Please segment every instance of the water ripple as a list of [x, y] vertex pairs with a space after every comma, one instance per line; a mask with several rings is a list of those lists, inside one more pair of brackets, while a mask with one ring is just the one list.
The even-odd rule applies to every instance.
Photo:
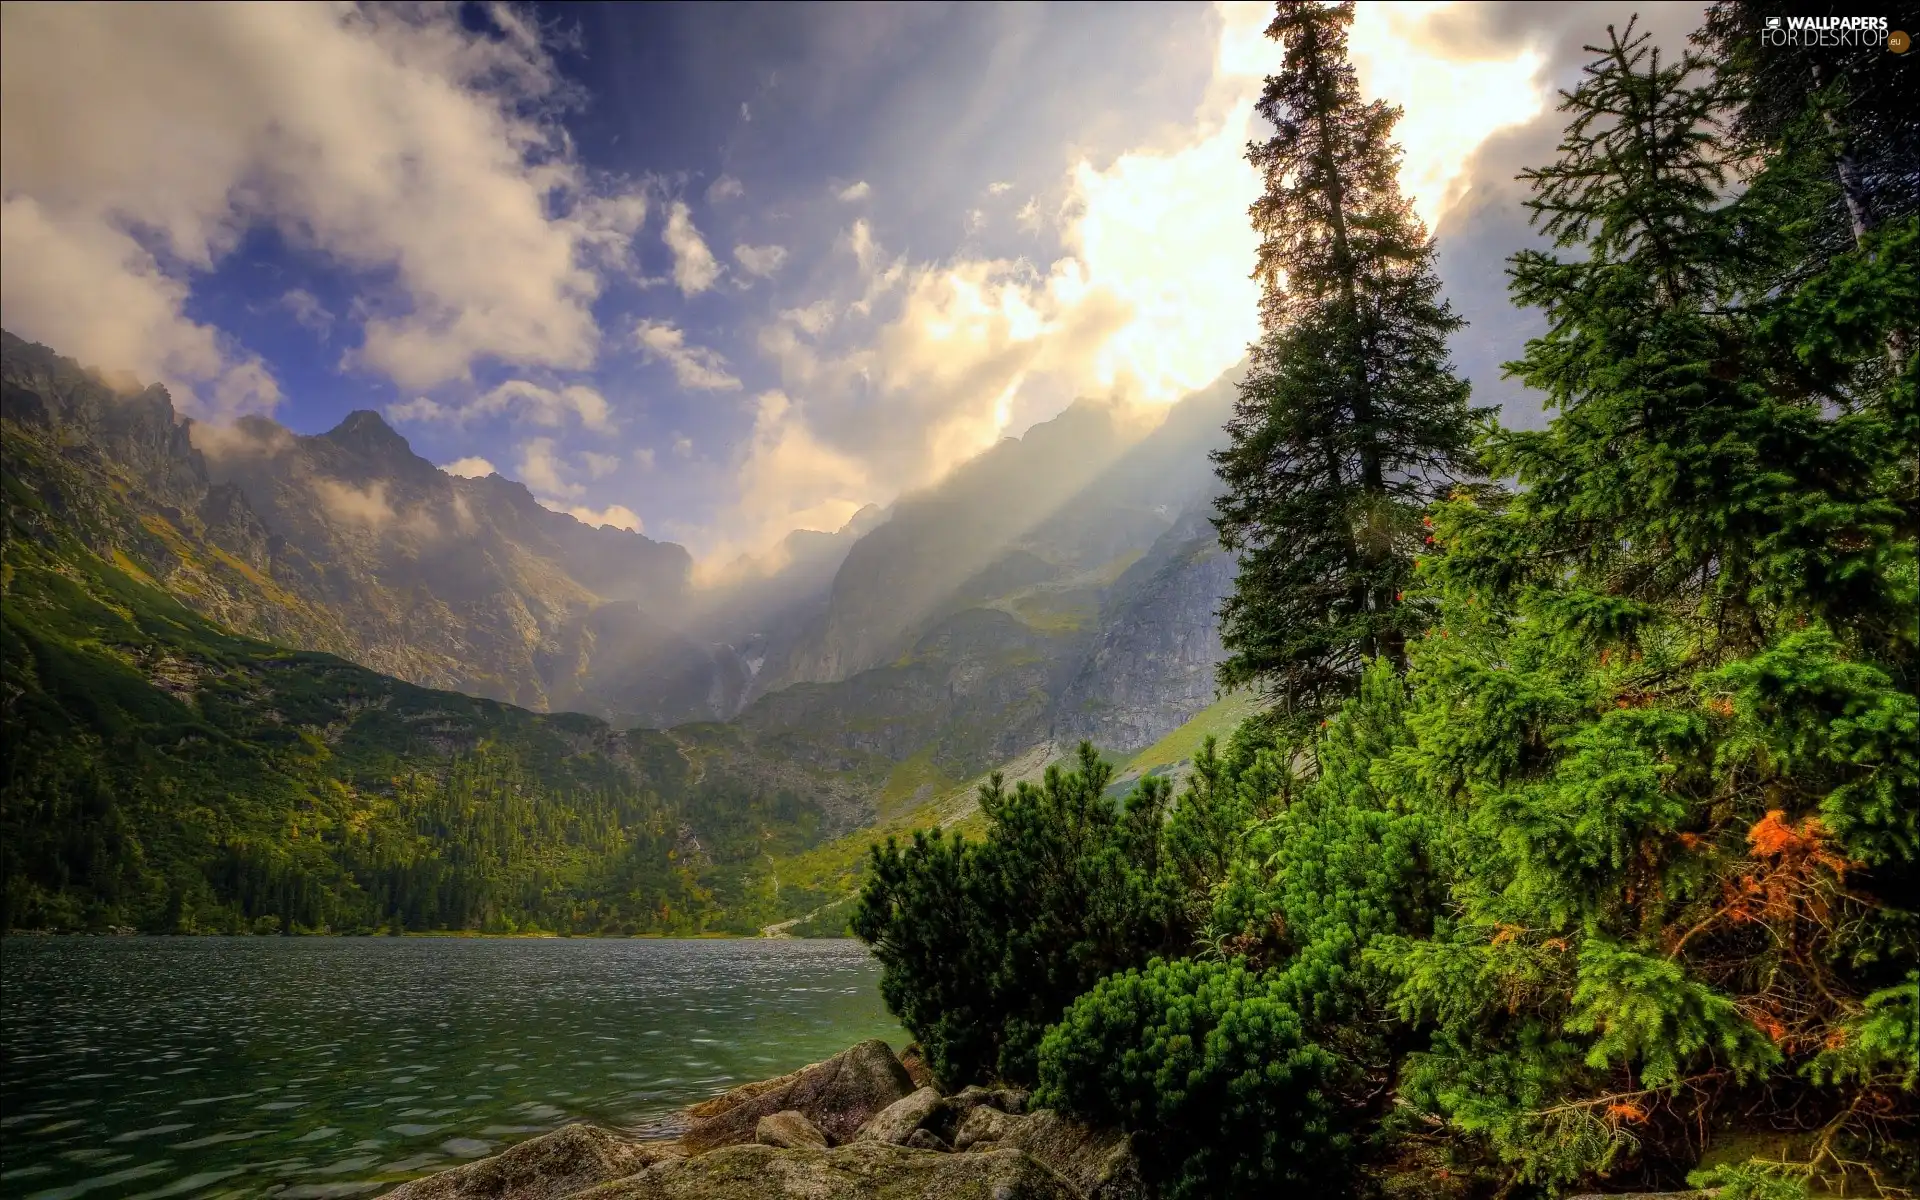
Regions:
[[789, 1070], [866, 1037], [904, 1038], [877, 998], [877, 968], [859, 944], [849, 942], [612, 940], [15, 938], [0, 944], [0, 1194], [28, 1199], [274, 1195], [282, 1200], [370, 1195], [394, 1182], [492, 1152], [575, 1118], [669, 1133], [675, 1108], [732, 1084]]

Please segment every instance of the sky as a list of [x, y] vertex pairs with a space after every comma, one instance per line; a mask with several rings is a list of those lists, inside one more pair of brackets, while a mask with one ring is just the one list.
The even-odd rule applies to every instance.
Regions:
[[[519, 478], [550, 508], [685, 544], [707, 565], [767, 547], [793, 528], [835, 529], [865, 503], [885, 504], [1082, 397], [1120, 399], [1149, 416], [1235, 367], [1258, 332], [1248, 209], [1260, 185], [1243, 152], [1263, 132], [1252, 105], [1278, 57], [1265, 4], [547, 5], [8, 5], [0, 9], [0, 324], [95, 367], [169, 385], [181, 410], [213, 425], [264, 412], [299, 433], [324, 432], [353, 409], [379, 409], [422, 455], [454, 472]], [[1530, 238], [1515, 172], [1553, 158], [1558, 90], [1576, 81], [1586, 45], [1637, 11], [1662, 44], [1676, 47], [1701, 18], [1702, 4], [1359, 4], [1351, 44], [1363, 91], [1401, 106], [1402, 185], [1433, 232], [1445, 290], [1469, 323], [1454, 343], [1455, 362], [1510, 424], [1540, 425], [1539, 401], [1500, 376], [1538, 322], [1506, 304], [1503, 261]]]

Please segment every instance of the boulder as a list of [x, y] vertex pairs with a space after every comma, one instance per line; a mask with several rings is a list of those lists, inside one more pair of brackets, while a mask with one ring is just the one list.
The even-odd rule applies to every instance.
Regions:
[[851, 1139], [873, 1116], [914, 1090], [903, 1067], [886, 1042], [876, 1039], [856, 1045], [826, 1061], [798, 1072], [693, 1123], [679, 1139], [686, 1154], [693, 1155], [754, 1140], [761, 1117], [791, 1109], [805, 1115], [825, 1136], [829, 1144], [838, 1145]]
[[687, 1107], [683, 1112], [690, 1123], [710, 1119], [760, 1095], [789, 1086], [804, 1073], [821, 1065], [816, 1063], [779, 1077], [742, 1084], [719, 1095]]
[[826, 1148], [826, 1136], [803, 1114], [794, 1110], [787, 1110], [760, 1118], [755, 1130], [755, 1143], [784, 1148], [798, 1148], [803, 1147]]
[[944, 1103], [939, 1093], [931, 1087], [922, 1087], [876, 1114], [858, 1131], [857, 1138], [863, 1141], [879, 1141], [897, 1145], [906, 1144], [911, 1135], [942, 1110]]
[[961, 1123], [953, 1142], [954, 1149], [963, 1151], [976, 1144], [998, 1142], [1019, 1122], [1018, 1118], [989, 1105], [981, 1104], [971, 1109]]
[[1089, 1200], [1146, 1200], [1150, 1196], [1131, 1138], [1121, 1131], [1088, 1127], [1044, 1108], [1019, 1120], [1001, 1136], [993, 1153], [1020, 1150], [1051, 1168]]
[[813, 1200], [1083, 1200], [1076, 1192], [1045, 1166], [1022, 1152], [999, 1150], [962, 1155], [933, 1153], [879, 1142], [865, 1141], [830, 1149], [781, 1149], [758, 1145], [732, 1145], [695, 1158], [662, 1162], [633, 1175], [583, 1192], [577, 1200], [772, 1200], [777, 1197]]
[[946, 1153], [951, 1153], [955, 1148], [944, 1139], [927, 1128], [923, 1127], [914, 1130], [904, 1144], [910, 1148]]
[[930, 1086], [939, 1087], [933, 1072], [918, 1042], [908, 1044], [899, 1057], [915, 1088]]
[[971, 1085], [949, 1098], [949, 1104], [957, 1110], [964, 1112], [981, 1105], [986, 1105], [1008, 1114], [1019, 1115], [1025, 1112], [1030, 1095], [1026, 1090], [1011, 1088], [988, 1088], [977, 1085]]
[[557, 1200], [606, 1181], [618, 1179], [674, 1156], [672, 1144], [635, 1142], [593, 1125], [575, 1124], [517, 1144], [497, 1155], [403, 1184], [386, 1195], [393, 1200]]

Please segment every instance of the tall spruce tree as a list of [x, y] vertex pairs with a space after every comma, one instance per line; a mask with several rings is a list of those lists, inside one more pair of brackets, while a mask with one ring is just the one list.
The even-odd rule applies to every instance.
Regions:
[[1376, 655], [1402, 661], [1406, 637], [1425, 622], [1399, 602], [1423, 542], [1422, 510], [1472, 471], [1477, 415], [1468, 405], [1468, 386], [1450, 369], [1445, 340], [1462, 322], [1441, 298], [1429, 235], [1396, 184], [1399, 149], [1389, 140], [1399, 109], [1362, 100], [1346, 46], [1353, 5], [1283, 0], [1266, 32], [1285, 46], [1282, 70], [1269, 78], [1258, 110], [1277, 132], [1249, 149], [1249, 159], [1265, 173], [1266, 191], [1250, 212], [1262, 240], [1256, 274], [1263, 284], [1262, 317], [1266, 329], [1230, 424], [1231, 445], [1214, 456], [1227, 490], [1214, 520], [1223, 544], [1239, 554], [1239, 578], [1221, 613], [1228, 657], [1219, 674], [1224, 685], [1258, 684], [1269, 694], [1284, 724], [1310, 725], [1354, 689], [1365, 662]]

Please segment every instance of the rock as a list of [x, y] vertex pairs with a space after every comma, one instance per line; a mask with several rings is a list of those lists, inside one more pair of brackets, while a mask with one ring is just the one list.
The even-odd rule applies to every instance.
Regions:
[[776, 1197], [815, 1200], [1083, 1200], [1073, 1189], [1042, 1164], [1026, 1154], [1001, 1149], [962, 1155], [933, 1153], [868, 1140], [831, 1149], [780, 1149], [758, 1145], [732, 1145], [695, 1158], [662, 1162], [633, 1175], [583, 1192], [577, 1200], [771, 1200]]
[[946, 1153], [951, 1153], [954, 1147], [938, 1135], [923, 1127], [914, 1130], [904, 1144], [910, 1148]]
[[754, 1140], [760, 1118], [786, 1110], [798, 1111], [814, 1123], [833, 1146], [849, 1141], [874, 1115], [913, 1091], [910, 1079], [886, 1042], [876, 1039], [862, 1043], [734, 1104], [692, 1125], [679, 1140], [689, 1156]]
[[1118, 1130], [1090, 1128], [1043, 1108], [1023, 1118], [1002, 1136], [995, 1152], [1022, 1150], [1059, 1174], [1089, 1200], [1145, 1200], [1150, 1194], [1143, 1180], [1140, 1164], [1129, 1136]]
[[879, 1141], [897, 1145], [906, 1144], [911, 1135], [943, 1108], [944, 1102], [939, 1093], [931, 1087], [922, 1087], [875, 1115], [856, 1135], [859, 1140]]
[[971, 1085], [949, 1098], [949, 1104], [958, 1110], [969, 1111], [975, 1107], [985, 1105], [1012, 1115], [1019, 1115], [1025, 1112], [1030, 1093], [1022, 1089], [1006, 1088], [991, 1089], [975, 1085]]
[[756, 1127], [755, 1140], [758, 1144], [784, 1148], [816, 1147], [824, 1149], [827, 1145], [826, 1136], [803, 1114], [794, 1110], [785, 1110], [759, 1119]]
[[981, 1104], [971, 1109], [960, 1126], [953, 1143], [954, 1149], [963, 1151], [976, 1144], [997, 1142], [1018, 1123], [1018, 1118], [987, 1104]]
[[926, 1087], [938, 1087], [934, 1073], [918, 1043], [914, 1042], [909, 1044], [901, 1053], [900, 1060], [915, 1088]]
[[608, 1181], [618, 1179], [675, 1156], [671, 1144], [633, 1142], [594, 1125], [577, 1124], [516, 1144], [500, 1154], [406, 1183], [386, 1194], [390, 1200], [556, 1200]]
[[821, 1065], [816, 1063], [779, 1077], [743, 1084], [719, 1095], [688, 1107], [684, 1112], [689, 1121], [696, 1122], [710, 1119], [735, 1107], [747, 1100], [792, 1084], [805, 1072]]

